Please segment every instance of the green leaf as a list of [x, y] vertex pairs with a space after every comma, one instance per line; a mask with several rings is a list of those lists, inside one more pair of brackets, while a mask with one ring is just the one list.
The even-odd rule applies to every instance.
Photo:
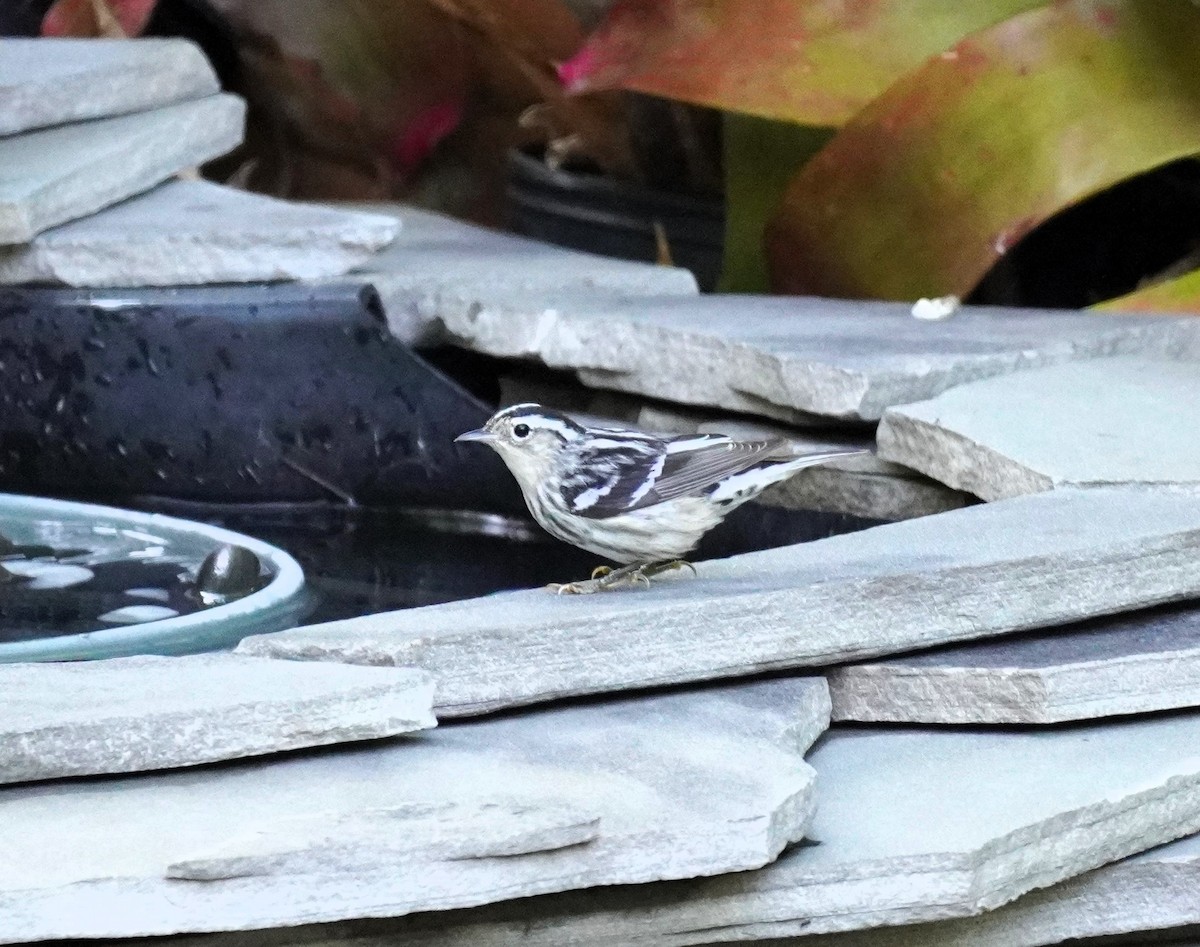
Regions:
[[896, 299], [967, 294], [1000, 256], [1052, 214], [1119, 181], [1200, 151], [1200, 7], [1193, 3], [1134, 0], [1067, 0], [1023, 14], [965, 39], [899, 81], [846, 126], [794, 179], [767, 236], [772, 285], [779, 291]]
[[839, 126], [910, 68], [971, 32], [1044, 4], [1046, 0], [689, 0], [618, 0], [581, 50], [558, 69], [570, 92], [623, 88], [763, 117], [814, 125]]
[[829, 129], [774, 121], [726, 112], [723, 123], [726, 212], [724, 255], [720, 292], [764, 293], [770, 288], [763, 247], [764, 231], [796, 170], [830, 140], [832, 133]]

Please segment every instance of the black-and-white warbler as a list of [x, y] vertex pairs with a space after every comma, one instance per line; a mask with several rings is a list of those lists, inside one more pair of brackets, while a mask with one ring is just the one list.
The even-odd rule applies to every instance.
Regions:
[[681, 559], [732, 510], [805, 467], [863, 451], [840, 449], [800, 453], [785, 439], [739, 440], [719, 434], [665, 437], [629, 430], [586, 427], [561, 414], [534, 404], [521, 404], [498, 411], [481, 429], [462, 434], [455, 440], [483, 442], [496, 450], [516, 478], [533, 518], [553, 536], [623, 565], [616, 571], [600, 566], [589, 581], [550, 586], [560, 592], [583, 593], [611, 587], [622, 581], [645, 581], [665, 570], [690, 565]]

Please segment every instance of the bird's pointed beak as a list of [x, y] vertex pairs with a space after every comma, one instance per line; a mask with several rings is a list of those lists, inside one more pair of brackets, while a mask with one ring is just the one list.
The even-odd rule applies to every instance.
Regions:
[[474, 442], [491, 443], [495, 441], [495, 434], [484, 429], [476, 429], [464, 433], [455, 438], [455, 442]]

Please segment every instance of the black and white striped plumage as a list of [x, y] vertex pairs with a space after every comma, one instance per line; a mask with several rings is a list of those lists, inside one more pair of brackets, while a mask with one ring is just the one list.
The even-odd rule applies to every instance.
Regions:
[[718, 434], [664, 437], [628, 430], [585, 427], [562, 414], [534, 404], [521, 404], [499, 411], [480, 430], [461, 435], [458, 440], [485, 442], [499, 453], [520, 485], [527, 504], [536, 521], [555, 537], [621, 564], [653, 564], [679, 560], [733, 509], [803, 468], [860, 451], [832, 450], [800, 454], [784, 439], [740, 440]]

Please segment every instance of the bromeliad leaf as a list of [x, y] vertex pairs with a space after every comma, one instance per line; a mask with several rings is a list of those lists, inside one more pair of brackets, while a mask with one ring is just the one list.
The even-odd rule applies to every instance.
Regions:
[[814, 125], [840, 125], [907, 71], [969, 33], [1040, 5], [1047, 0], [972, 0], [958, 3], [936, 0], [618, 0], [581, 50], [558, 69], [566, 87], [573, 92], [623, 88], [754, 115]]
[[907, 300], [969, 293], [994, 262], [1027, 233], [1058, 211], [1124, 179], [1200, 151], [1200, 72], [1195, 61], [1200, 45], [1200, 5], [1132, 0], [1064, 0], [973, 34], [902, 79], [843, 128], [795, 177], [768, 232], [768, 256], [773, 285], [778, 291]]

